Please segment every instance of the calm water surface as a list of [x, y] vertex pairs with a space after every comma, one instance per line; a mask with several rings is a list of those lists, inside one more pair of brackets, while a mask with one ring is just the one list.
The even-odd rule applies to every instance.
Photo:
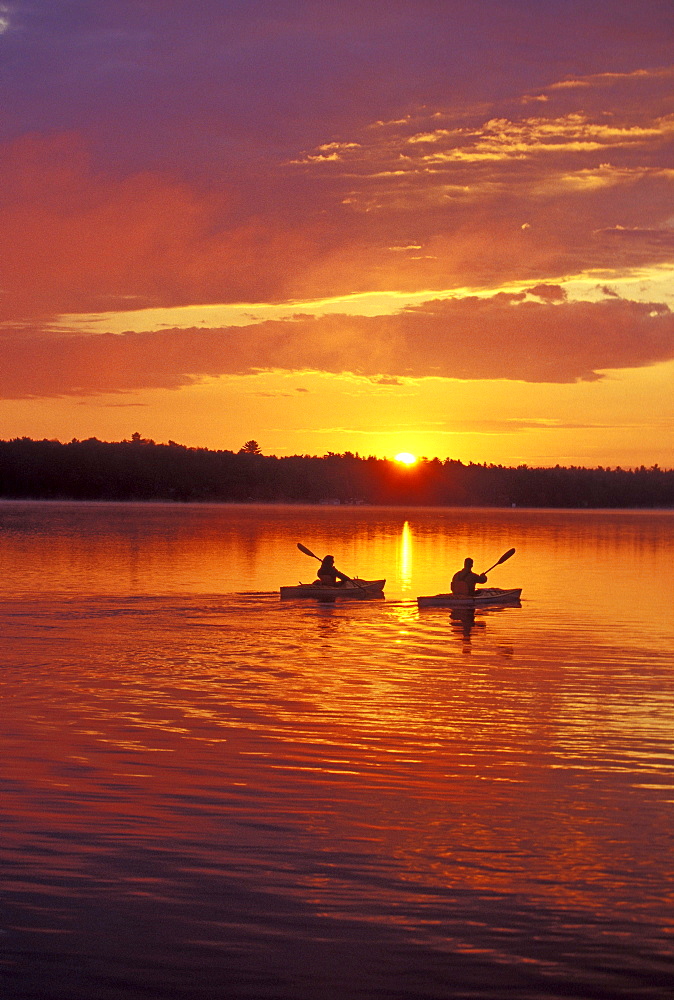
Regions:
[[[0, 977], [7, 1000], [314, 1000], [482, 998], [670, 998], [674, 992], [674, 513], [38, 503], [0, 502], [1, 885]], [[513, 545], [518, 554], [490, 574], [491, 585], [523, 587], [522, 604], [459, 620], [443, 609], [417, 610], [415, 596], [442, 591], [467, 554], [483, 570]], [[296, 550], [298, 540], [320, 555], [331, 552], [346, 573], [388, 578], [385, 601], [279, 602], [278, 586], [312, 579], [318, 564]]]

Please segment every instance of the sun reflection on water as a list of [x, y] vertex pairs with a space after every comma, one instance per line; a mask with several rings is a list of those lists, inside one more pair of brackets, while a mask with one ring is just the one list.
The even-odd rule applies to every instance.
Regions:
[[410, 592], [412, 585], [413, 563], [413, 537], [409, 522], [405, 520], [400, 535], [398, 561], [401, 590], [405, 594]]

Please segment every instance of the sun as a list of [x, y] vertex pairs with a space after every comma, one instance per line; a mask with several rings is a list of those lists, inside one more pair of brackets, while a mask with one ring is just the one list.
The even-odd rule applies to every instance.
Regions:
[[399, 452], [395, 457], [395, 461], [405, 465], [410, 466], [417, 462], [417, 457], [409, 452]]

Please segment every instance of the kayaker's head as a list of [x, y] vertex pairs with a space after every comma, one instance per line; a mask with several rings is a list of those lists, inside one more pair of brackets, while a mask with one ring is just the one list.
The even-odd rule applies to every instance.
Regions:
[[332, 555], [326, 555], [324, 558], [323, 562], [335, 563], [334, 562], [334, 556]]
[[464, 561], [464, 568], [469, 569], [471, 569], [473, 565], [473, 559], [469, 557], [467, 557]]

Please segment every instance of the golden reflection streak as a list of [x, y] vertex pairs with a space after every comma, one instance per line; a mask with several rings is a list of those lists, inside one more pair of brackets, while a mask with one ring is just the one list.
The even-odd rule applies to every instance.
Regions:
[[400, 538], [398, 559], [400, 570], [401, 588], [403, 592], [407, 592], [411, 590], [411, 585], [413, 562], [413, 538], [409, 523], [406, 519], [403, 526]]

